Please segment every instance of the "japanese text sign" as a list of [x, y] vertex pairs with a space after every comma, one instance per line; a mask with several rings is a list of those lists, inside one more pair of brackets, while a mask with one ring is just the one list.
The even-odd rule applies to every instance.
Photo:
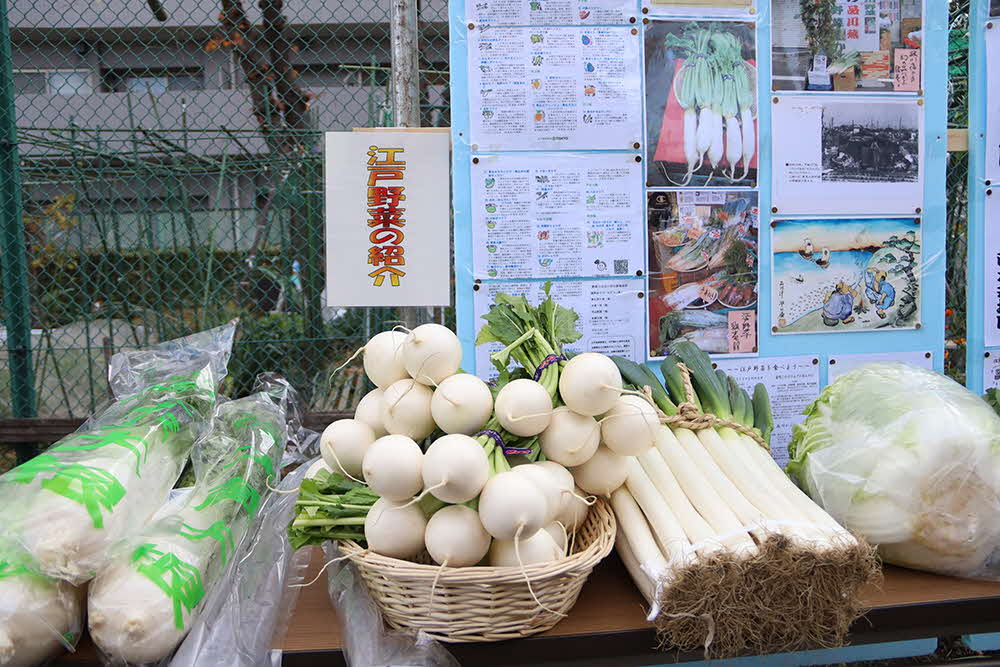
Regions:
[[450, 305], [449, 242], [449, 137], [447, 133], [411, 131], [391, 128], [373, 132], [327, 132], [325, 145], [326, 261], [327, 306], [417, 306]]

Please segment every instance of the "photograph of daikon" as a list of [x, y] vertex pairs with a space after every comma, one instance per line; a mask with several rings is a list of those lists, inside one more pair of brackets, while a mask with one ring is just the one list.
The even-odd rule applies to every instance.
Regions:
[[756, 311], [758, 284], [758, 201], [756, 192], [739, 190], [729, 191], [712, 189], [648, 193], [647, 221], [649, 237], [649, 356], [655, 358], [666, 355], [668, 346], [677, 341], [690, 341], [709, 354], [734, 353], [740, 346], [731, 337], [730, 312]]
[[736, 186], [755, 187], [757, 182], [757, 88], [756, 45], [753, 23], [734, 21], [650, 21], [645, 30], [647, 157], [651, 162], [647, 176], [649, 186]]

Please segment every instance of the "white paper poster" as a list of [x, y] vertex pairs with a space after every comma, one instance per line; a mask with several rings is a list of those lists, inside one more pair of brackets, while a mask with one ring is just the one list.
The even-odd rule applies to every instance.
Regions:
[[915, 351], [911, 352], [899, 352], [864, 354], [840, 355], [831, 355], [829, 360], [828, 373], [828, 384], [832, 383], [839, 377], [859, 367], [869, 363], [884, 362], [902, 362], [928, 369], [933, 371], [933, 357], [929, 351]]
[[986, 146], [985, 155], [985, 178], [995, 185], [1000, 183], [1000, 23], [993, 23], [993, 27], [984, 29], [985, 35], [987, 80]]
[[714, 0], [710, 5], [703, 0], [642, 0], [642, 6], [645, 14], [658, 17], [662, 16], [721, 17], [743, 17], [752, 15], [755, 10], [755, 0]]
[[466, 0], [466, 21], [474, 24], [523, 26], [528, 25], [603, 25], [628, 24], [635, 15], [635, 3], [628, 0]]
[[768, 391], [772, 407], [774, 428], [771, 439], [771, 453], [777, 463], [783, 467], [788, 461], [788, 445], [791, 440], [793, 426], [804, 421], [803, 411], [820, 393], [820, 377], [818, 359], [812, 355], [804, 356], [715, 360], [715, 365], [734, 378], [741, 387], [751, 394], [756, 383], [763, 383]]
[[[622, 356], [639, 362], [644, 359], [643, 341], [645, 334], [644, 321], [645, 309], [643, 280], [589, 280], [552, 282], [551, 294], [560, 304], [578, 313], [577, 329], [583, 334], [581, 339], [565, 348], [571, 351], [582, 352], [586, 351]], [[477, 333], [485, 323], [482, 317], [493, 303], [496, 293], [523, 294], [534, 305], [542, 301], [544, 282], [514, 282], [482, 283], [474, 294], [475, 329]], [[502, 348], [497, 342], [476, 347], [476, 374], [485, 379], [495, 377], [497, 373], [489, 359], [490, 354]]]
[[576, 149], [635, 149], [643, 137], [640, 72], [641, 38], [634, 28], [503, 28], [477, 27], [469, 32], [469, 84], [470, 141], [473, 151]]
[[633, 275], [644, 267], [644, 228], [642, 214], [643, 165], [631, 154], [510, 154], [476, 157], [472, 165], [473, 269], [475, 278], [516, 279], [538, 277], [573, 277]]
[[1000, 389], [1000, 352], [995, 351], [985, 353], [983, 361], [983, 391], [993, 388]]
[[325, 134], [326, 272], [326, 300], [328, 306], [401, 306], [450, 305], [451, 284], [449, 262], [441, 260], [442, 248], [448, 249], [450, 242], [450, 137], [448, 132], [414, 132], [388, 128], [374, 132], [329, 132]]
[[772, 161], [773, 205], [781, 215], [796, 214], [878, 215], [915, 213], [923, 204], [923, 108], [916, 99], [898, 100], [858, 100], [819, 95], [795, 98], [783, 97], [773, 104]]
[[1000, 347], [1000, 188], [991, 195], [986, 196], [984, 211], [984, 232], [983, 245], [985, 277], [984, 302], [984, 347]]

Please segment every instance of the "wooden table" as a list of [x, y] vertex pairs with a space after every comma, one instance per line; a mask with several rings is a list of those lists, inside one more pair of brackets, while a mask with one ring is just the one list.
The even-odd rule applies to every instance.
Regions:
[[[552, 663], [575, 664], [607, 660], [609, 665], [652, 665], [684, 660], [701, 660], [701, 654], [658, 653], [653, 628], [644, 618], [644, 602], [614, 554], [594, 570], [570, 616], [546, 633], [526, 639], [480, 644], [455, 644], [447, 646], [463, 666], [486, 667], [497, 665]], [[1000, 584], [944, 577], [888, 567], [880, 590], [870, 590], [866, 598], [872, 609], [853, 626], [850, 640], [854, 645], [1000, 631]], [[326, 595], [325, 577], [302, 591], [286, 636], [275, 643], [285, 651], [283, 665], [290, 667], [343, 665], [341, 624]], [[89, 641], [85, 639], [76, 654], [56, 663], [77, 667], [98, 665]], [[310, 579], [319, 568], [319, 556], [312, 561]]]

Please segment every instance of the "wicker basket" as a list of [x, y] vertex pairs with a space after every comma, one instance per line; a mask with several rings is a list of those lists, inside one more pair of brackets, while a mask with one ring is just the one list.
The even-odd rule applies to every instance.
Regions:
[[[607, 555], [613, 547], [616, 528], [615, 518], [606, 501], [598, 498], [576, 534], [572, 554], [558, 561], [527, 566], [524, 570], [516, 567], [483, 567], [441, 568], [436, 565], [399, 560], [369, 552], [354, 541], [340, 541], [341, 551], [355, 564], [388, 625], [397, 630], [413, 631], [421, 630], [438, 640], [449, 642], [496, 641], [524, 637], [546, 631], [555, 625], [574, 605], [582, 587], [595, 565]], [[537, 600], [547, 609], [542, 609], [529, 592], [525, 579], [526, 574]]]

